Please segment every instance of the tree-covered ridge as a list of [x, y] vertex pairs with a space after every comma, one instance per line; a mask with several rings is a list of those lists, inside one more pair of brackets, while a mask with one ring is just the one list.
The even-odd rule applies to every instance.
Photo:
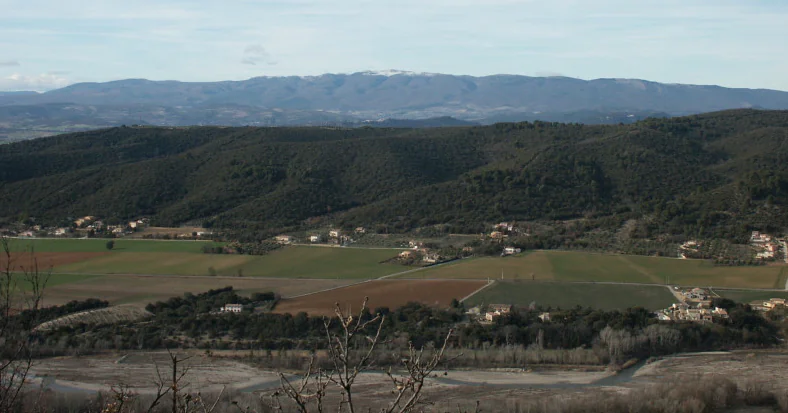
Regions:
[[0, 146], [0, 216], [16, 220], [20, 215], [52, 220], [87, 214], [124, 219], [148, 214], [158, 226], [200, 221], [208, 226], [231, 228], [248, 227], [275, 231], [324, 216], [341, 225], [386, 226], [390, 232], [435, 224], [450, 224], [455, 231], [476, 232], [487, 223], [503, 220], [567, 220], [586, 217], [597, 225], [616, 227], [626, 219], [644, 218], [635, 232], [644, 236], [665, 233], [741, 236], [749, 227], [781, 227], [788, 224], [783, 208], [788, 200], [788, 174], [783, 166], [788, 157], [788, 112], [741, 110], [670, 119], [650, 119], [631, 125], [590, 126], [539, 122], [503, 123], [490, 126], [432, 129], [348, 128], [117, 128], [60, 136]]

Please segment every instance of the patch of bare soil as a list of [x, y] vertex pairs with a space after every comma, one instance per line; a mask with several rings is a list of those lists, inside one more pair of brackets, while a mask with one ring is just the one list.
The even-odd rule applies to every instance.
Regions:
[[[137, 392], [143, 394], [155, 392], [155, 384], [158, 379], [157, 368], [165, 378], [171, 376], [168, 354], [164, 352], [151, 352], [149, 353], [136, 353], [127, 356], [117, 355], [104, 355], [84, 357], [61, 357], [38, 360], [33, 369], [33, 373], [38, 380], [47, 377], [59, 386], [90, 391], [107, 391], [112, 386], [125, 385]], [[238, 388], [252, 386], [278, 379], [277, 375], [229, 359], [211, 358], [199, 353], [192, 353], [184, 356], [193, 356], [180, 365], [189, 370], [184, 381], [188, 384], [187, 391], [216, 392], [221, 390], [223, 386]]]

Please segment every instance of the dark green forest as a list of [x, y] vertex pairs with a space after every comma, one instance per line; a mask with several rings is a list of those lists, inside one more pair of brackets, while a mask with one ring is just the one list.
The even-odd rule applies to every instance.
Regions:
[[69, 217], [89, 215], [121, 219], [150, 216], [154, 225], [168, 226], [186, 223], [266, 234], [328, 223], [345, 227], [366, 226], [382, 232], [401, 232], [441, 224], [450, 232], [479, 233], [489, 223], [501, 221], [565, 221], [581, 219], [587, 229], [617, 229], [629, 219], [639, 221], [632, 235], [641, 239], [675, 235], [744, 239], [750, 229], [775, 230], [788, 225], [788, 168], [788, 111], [737, 110], [670, 119], [649, 119], [630, 125], [593, 126], [539, 122], [503, 123], [490, 126], [418, 129], [366, 128], [238, 128], [204, 127], [177, 128], [121, 127], [0, 145], [0, 215], [7, 223], [33, 217], [40, 223], [58, 223]]

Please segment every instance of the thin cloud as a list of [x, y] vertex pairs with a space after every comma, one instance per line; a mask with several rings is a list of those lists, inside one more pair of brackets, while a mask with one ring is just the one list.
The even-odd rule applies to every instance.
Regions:
[[258, 44], [253, 44], [247, 46], [244, 51], [242, 60], [241, 61], [242, 64], [251, 65], [265, 64], [272, 65], [276, 64], [272, 57], [262, 45]]
[[62, 76], [52, 74], [44, 73], [37, 75], [27, 75], [16, 73], [0, 79], [0, 90], [11, 91], [20, 91], [25, 90], [40, 91], [45, 91], [63, 87], [71, 83], [68, 79]]
[[16, 67], [20, 66], [20, 63], [18, 61], [12, 60], [0, 60], [0, 67]]

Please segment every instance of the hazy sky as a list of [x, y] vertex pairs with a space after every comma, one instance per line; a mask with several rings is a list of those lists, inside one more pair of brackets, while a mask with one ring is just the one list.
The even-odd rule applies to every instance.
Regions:
[[788, 90], [788, 0], [297, 0], [0, 0], [0, 90], [46, 90], [78, 82], [138, 78], [196, 81], [239, 80], [257, 76], [308, 75], [390, 69], [476, 75], [500, 74], [562, 75], [587, 79], [606, 77], [637, 78], [674, 83], [688, 83]]

